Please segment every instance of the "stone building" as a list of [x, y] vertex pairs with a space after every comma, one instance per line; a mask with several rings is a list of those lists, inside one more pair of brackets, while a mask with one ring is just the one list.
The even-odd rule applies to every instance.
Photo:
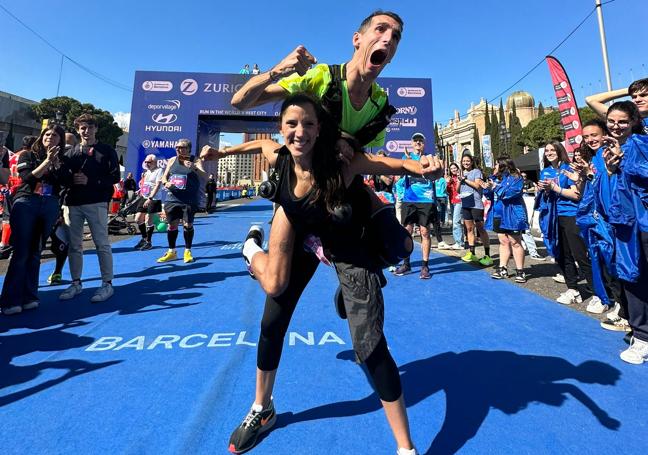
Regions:
[[40, 134], [41, 124], [32, 113], [31, 106], [37, 104], [37, 102], [8, 93], [0, 91], [0, 130], [8, 133], [12, 130], [14, 141], [13, 146], [8, 147], [12, 150], [19, 149], [24, 136], [33, 135], [37, 136]]
[[[485, 133], [486, 121], [486, 100], [482, 98], [476, 106], [472, 103], [465, 116], [461, 117], [459, 111], [455, 110], [453, 119], [445, 125], [439, 125], [439, 136], [438, 143], [443, 146], [445, 159], [452, 160], [454, 150], [459, 156], [467, 152], [473, 155], [475, 131], [476, 129], [480, 140]], [[504, 106], [505, 122], [508, 129], [509, 115], [515, 103], [516, 114], [523, 128], [532, 120], [538, 117], [538, 110], [533, 97], [530, 93], [522, 91], [515, 91], [508, 97]], [[499, 103], [488, 106], [489, 111], [494, 110], [499, 122]], [[545, 113], [551, 112], [555, 108], [545, 107]]]

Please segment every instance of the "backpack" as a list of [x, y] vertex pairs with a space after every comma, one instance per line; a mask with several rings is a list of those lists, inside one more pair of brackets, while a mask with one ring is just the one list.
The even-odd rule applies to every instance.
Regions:
[[[328, 65], [331, 76], [331, 81], [326, 92], [322, 98], [322, 105], [327, 114], [331, 117], [335, 124], [339, 125], [342, 120], [342, 80], [346, 80], [346, 67], [339, 65]], [[373, 140], [382, 131], [388, 126], [391, 120], [391, 116], [396, 113], [396, 109], [389, 104], [388, 98], [383, 107], [377, 115], [360, 129], [354, 136], [361, 146], [365, 146]]]

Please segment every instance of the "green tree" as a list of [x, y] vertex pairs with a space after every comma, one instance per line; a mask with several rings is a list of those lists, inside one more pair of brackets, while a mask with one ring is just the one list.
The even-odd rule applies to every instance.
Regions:
[[480, 158], [480, 160], [483, 164], [483, 158], [481, 155], [481, 150], [480, 137], [477, 128], [474, 129], [473, 138], [473, 155]]
[[[560, 114], [557, 110], [546, 114], [531, 121], [526, 127], [522, 129], [519, 140], [520, 144], [529, 146], [533, 148], [541, 147], [551, 140], [564, 140], [564, 133], [560, 121]], [[597, 117], [595, 113], [588, 107], [579, 108], [579, 113], [583, 124]]]
[[484, 128], [485, 133], [483, 133], [489, 135], [491, 132], [491, 128], [489, 112], [489, 106], [487, 101], [486, 100], [485, 109], [485, 130]]
[[66, 131], [74, 131], [74, 119], [82, 114], [87, 113], [92, 114], [96, 118], [98, 126], [97, 139], [101, 142], [109, 145], [114, 148], [119, 138], [123, 133], [122, 129], [117, 125], [111, 113], [100, 109], [89, 103], [81, 103], [73, 98], [63, 96], [47, 99], [43, 99], [40, 103], [33, 106], [32, 110], [40, 120], [51, 119], [56, 118], [57, 111], [63, 115], [64, 121], [64, 126]]
[[539, 102], [538, 109], [538, 117], [545, 115], [545, 111], [542, 102]]
[[521, 151], [524, 144], [520, 144], [520, 137], [522, 129], [521, 123], [517, 115], [516, 106], [513, 102], [512, 110], [509, 116], [509, 129], [510, 135], [509, 148], [510, 156], [515, 157], [521, 154]]
[[494, 106], [491, 106], [491, 118], [490, 123], [491, 129], [490, 133], [491, 137], [491, 153], [494, 160], [499, 156], [500, 152], [500, 145], [499, 122], [497, 116], [495, 112]]

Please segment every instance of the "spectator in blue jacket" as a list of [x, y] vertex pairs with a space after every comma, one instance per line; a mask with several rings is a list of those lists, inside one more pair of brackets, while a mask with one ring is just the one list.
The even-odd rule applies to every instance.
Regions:
[[485, 192], [492, 193], [493, 200], [486, 223], [486, 228], [497, 233], [500, 245], [499, 265], [491, 276], [495, 279], [502, 279], [508, 277], [508, 262], [512, 253], [516, 269], [515, 281], [519, 283], [526, 283], [526, 277], [524, 270], [524, 258], [525, 254], [522, 244], [521, 234], [529, 228], [523, 194], [524, 179], [512, 160], [507, 156], [500, 156], [497, 161], [494, 171], [494, 179], [490, 179], [484, 183]]

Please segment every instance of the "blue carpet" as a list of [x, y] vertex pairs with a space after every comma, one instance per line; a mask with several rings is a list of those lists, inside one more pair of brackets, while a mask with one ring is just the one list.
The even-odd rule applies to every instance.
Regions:
[[[153, 251], [134, 252], [135, 237], [114, 244], [116, 296], [102, 304], [89, 304], [89, 298], [100, 282], [95, 252], [85, 255], [83, 294], [73, 301], [59, 302], [57, 296], [65, 286], [48, 287], [44, 282], [54, 265], [47, 262], [41, 269], [41, 309], [0, 320], [0, 420], [4, 426], [2, 454], [46, 453], [51, 454], [191, 454], [226, 453], [229, 435], [246, 413], [254, 398], [255, 350], [264, 297], [258, 284], [249, 278], [240, 255], [241, 242], [251, 222], [269, 220], [271, 208], [267, 202], [258, 201], [196, 220], [195, 263], [155, 264], [164, 251], [165, 235], [155, 234]], [[421, 453], [440, 454], [589, 454], [640, 453], [648, 446], [646, 367], [626, 365], [617, 356], [624, 347], [621, 334], [600, 330], [597, 321], [506, 282], [492, 280], [487, 273], [440, 254], [431, 256], [432, 280], [418, 280], [420, 249], [413, 255], [414, 273], [401, 278], [391, 277], [385, 291], [387, 340], [401, 371], [414, 440]], [[286, 343], [274, 395], [279, 417], [276, 426], [252, 452], [263, 454], [395, 453], [395, 444], [381, 409], [362, 369], [354, 363], [346, 322], [336, 317], [331, 300], [337, 281], [331, 269], [321, 266], [297, 307]]]

